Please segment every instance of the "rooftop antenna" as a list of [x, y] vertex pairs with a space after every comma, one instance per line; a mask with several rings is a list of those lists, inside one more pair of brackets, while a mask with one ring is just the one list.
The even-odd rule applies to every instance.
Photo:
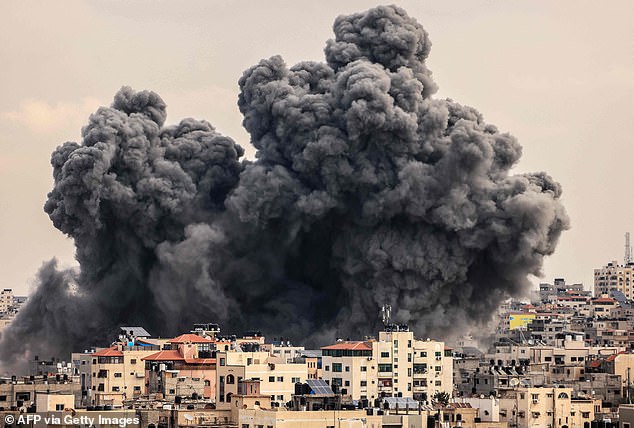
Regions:
[[381, 315], [383, 324], [386, 326], [389, 324], [391, 315], [391, 305], [387, 304], [384, 304], [381, 308]]
[[630, 233], [626, 231], [625, 236], [625, 252], [624, 263], [625, 265], [629, 264], [633, 262], [632, 254], [632, 250], [630, 242]]

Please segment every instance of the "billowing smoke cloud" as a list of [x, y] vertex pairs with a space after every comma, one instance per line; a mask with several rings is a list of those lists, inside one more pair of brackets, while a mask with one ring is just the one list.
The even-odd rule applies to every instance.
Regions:
[[401, 9], [391, 5], [336, 19], [335, 38], [325, 45], [326, 63], [304, 62], [289, 68], [278, 55], [260, 62], [241, 76], [239, 106], [258, 157], [254, 162], [240, 161], [243, 149], [206, 122], [189, 119], [165, 128], [166, 106], [156, 93], [122, 88], [110, 108], [99, 108], [84, 129], [82, 143], [64, 143], [52, 156], [55, 185], [44, 207], [56, 227], [75, 240], [80, 272], [58, 271], [53, 261], [41, 268], [39, 288], [4, 336], [0, 356], [6, 361], [18, 352], [60, 353], [85, 347], [119, 324], [142, 324], [155, 334], [175, 334], [195, 321], [218, 321], [227, 329], [254, 328], [299, 339], [369, 334], [377, 327], [380, 305], [391, 303], [398, 321], [407, 322], [418, 334], [440, 336], [468, 323], [484, 323], [502, 299], [522, 293], [528, 287], [527, 274], [539, 274], [544, 256], [551, 254], [568, 221], [560, 199], [561, 187], [545, 173], [513, 175], [509, 171], [522, 155], [517, 140], [486, 123], [476, 110], [451, 101], [432, 98], [437, 88], [425, 64], [431, 45], [425, 30]]

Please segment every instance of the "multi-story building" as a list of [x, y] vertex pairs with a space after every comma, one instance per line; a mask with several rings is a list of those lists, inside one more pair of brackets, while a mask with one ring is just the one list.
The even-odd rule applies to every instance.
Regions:
[[232, 406], [231, 397], [238, 393], [238, 383], [243, 380], [259, 380], [261, 394], [270, 396], [272, 402], [279, 406], [291, 401], [293, 395], [295, 391], [295, 383], [304, 382], [308, 379], [308, 370], [306, 362], [297, 363], [289, 362], [285, 359], [262, 351], [246, 352], [238, 350], [217, 351], [216, 358], [217, 363], [216, 372], [216, 409], [228, 409]]
[[422, 400], [430, 400], [436, 392], [452, 393], [453, 363], [451, 350], [445, 347], [444, 342], [415, 339], [413, 334], [406, 326], [390, 325], [383, 331], [379, 332], [378, 340], [340, 342], [330, 346], [322, 347], [323, 378], [336, 390], [354, 400], [373, 400], [380, 397], [411, 397]]
[[168, 348], [144, 357], [146, 378], [144, 391], [148, 394], [160, 393], [165, 399], [173, 400], [177, 397], [215, 398], [216, 372], [216, 359], [211, 357], [216, 341], [194, 334], [184, 334], [168, 341]]
[[160, 350], [161, 346], [157, 344], [143, 344], [118, 343], [110, 347], [93, 353], [91, 361], [91, 404], [96, 406], [109, 405], [115, 407], [120, 407], [126, 399], [138, 398], [145, 392], [145, 365], [142, 359]]
[[0, 410], [19, 409], [32, 407], [36, 402], [36, 395], [45, 393], [52, 394], [65, 394], [75, 396], [75, 404], [79, 404], [79, 397], [81, 396], [80, 387], [77, 376], [61, 376], [57, 375], [52, 377], [44, 376], [28, 376], [20, 378], [14, 376], [11, 378], [0, 378]]
[[0, 313], [8, 313], [14, 304], [14, 298], [12, 289], [3, 289], [0, 293]]
[[500, 421], [508, 421], [510, 426], [515, 426], [519, 428], [538, 427], [547, 427], [556, 428], [589, 426], [591, 421], [595, 420], [595, 412], [599, 413], [601, 406], [600, 400], [588, 399], [578, 399], [572, 398], [572, 388], [541, 387], [543, 388], [518, 388], [508, 391], [500, 400]]
[[616, 261], [612, 261], [600, 269], [594, 269], [594, 290], [595, 296], [599, 296], [603, 294], [609, 294], [610, 290], [615, 289], [620, 291], [628, 299], [634, 299], [634, 263], [629, 263], [626, 265], [620, 264]]

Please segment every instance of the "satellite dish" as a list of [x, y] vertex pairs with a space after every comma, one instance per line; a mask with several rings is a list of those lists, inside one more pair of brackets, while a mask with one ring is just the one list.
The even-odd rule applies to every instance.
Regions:
[[194, 420], [194, 417], [188, 414], [184, 414], [184, 418], [188, 421], [190, 421], [190, 422]]
[[515, 387], [519, 385], [520, 383], [519, 379], [515, 378], [512, 378], [509, 383], [510, 383], [510, 386]]

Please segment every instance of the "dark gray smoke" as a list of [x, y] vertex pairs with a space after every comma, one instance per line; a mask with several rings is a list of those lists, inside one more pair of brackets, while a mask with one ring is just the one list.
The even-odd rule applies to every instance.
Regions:
[[391, 303], [398, 321], [407, 322], [419, 334], [439, 336], [471, 323], [485, 323], [502, 299], [526, 291], [528, 274], [539, 274], [544, 256], [551, 254], [568, 220], [560, 201], [561, 187], [546, 174], [511, 175], [509, 171], [522, 154], [515, 138], [486, 123], [475, 109], [432, 97], [437, 88], [425, 63], [431, 44], [424, 29], [400, 8], [391, 5], [336, 19], [335, 38], [326, 44], [326, 63], [304, 62], [289, 68], [278, 55], [262, 61], [245, 72], [240, 80], [239, 106], [258, 158], [251, 163], [239, 160], [244, 151], [229, 138], [219, 135], [208, 122], [189, 119], [165, 128], [165, 104], [156, 93], [122, 88], [110, 108], [99, 108], [83, 131], [82, 144], [64, 143], [52, 156], [55, 184], [44, 207], [56, 227], [75, 240], [80, 272], [58, 271], [51, 262], [40, 271], [40, 287], [2, 339], [0, 357], [7, 360], [20, 351], [59, 353], [88, 346], [118, 324], [142, 324], [155, 334], [174, 334], [195, 321], [216, 321], [230, 329], [256, 327], [275, 334], [312, 339], [372, 333], [377, 325], [380, 305]]

